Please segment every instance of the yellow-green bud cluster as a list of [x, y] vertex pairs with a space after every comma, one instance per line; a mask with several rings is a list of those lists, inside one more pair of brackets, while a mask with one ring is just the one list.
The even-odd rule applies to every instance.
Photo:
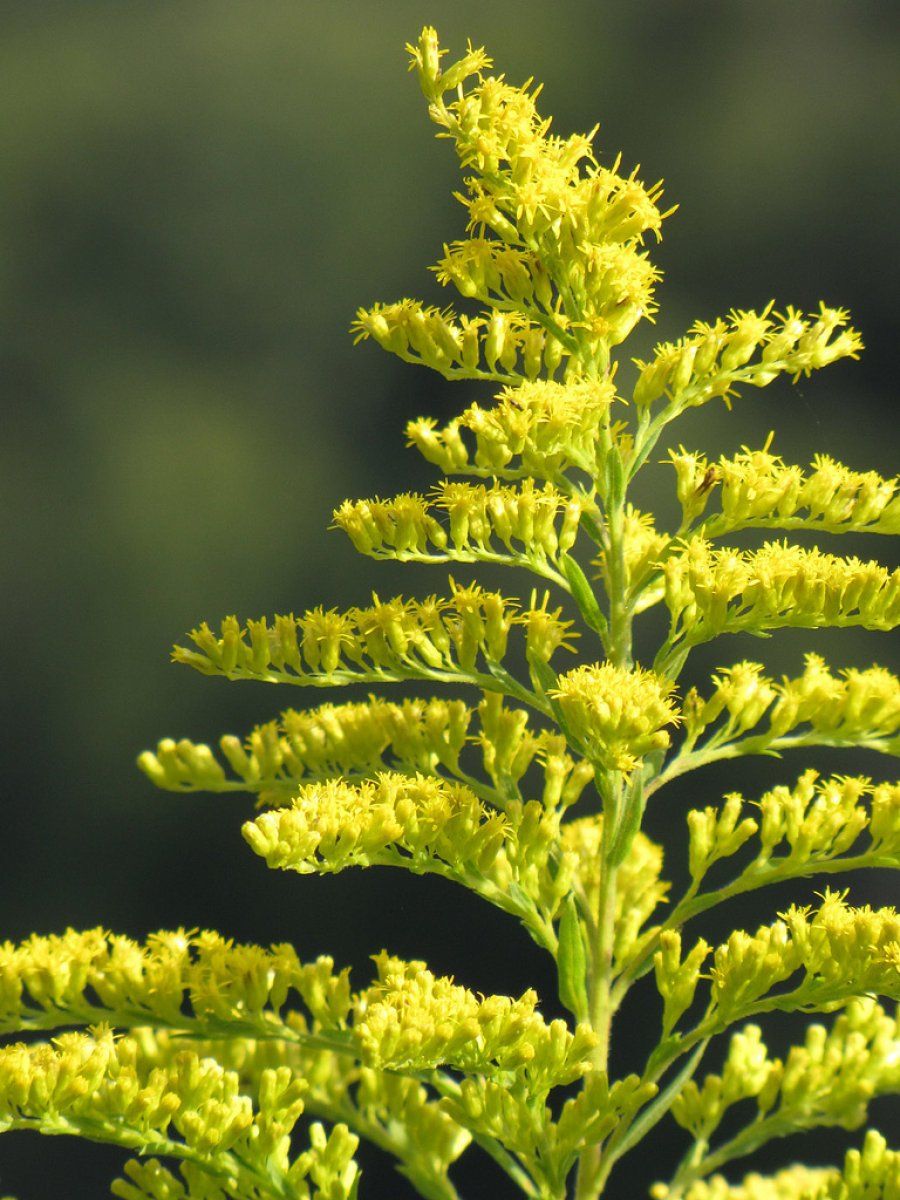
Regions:
[[204, 673], [324, 686], [357, 682], [440, 677], [474, 670], [479, 659], [498, 664], [506, 654], [510, 630], [515, 625], [525, 625], [527, 653], [546, 663], [559, 645], [564, 645], [571, 623], [542, 608], [537, 622], [531, 610], [520, 611], [514, 601], [475, 585], [463, 586], [451, 582], [451, 597], [415, 601], [399, 597], [383, 602], [375, 595], [372, 606], [344, 611], [315, 609], [300, 617], [276, 616], [270, 624], [265, 617], [242, 626], [235, 616], [222, 621], [219, 637], [204, 623], [189, 634], [197, 649], [175, 646], [173, 658]]
[[412, 55], [409, 69], [417, 72], [421, 88], [427, 100], [434, 101], [449, 90], [454, 91], [471, 75], [492, 65], [492, 61], [483, 48], [475, 49], [469, 41], [466, 55], [444, 72], [441, 68], [440, 61], [449, 51], [440, 48], [437, 32], [433, 27], [425, 26], [415, 44], [407, 43], [405, 48]]
[[[511, 912], [516, 910], [514, 896], [521, 895], [527, 897], [545, 919], [555, 919], [559, 914], [560, 907], [571, 889], [573, 880], [573, 865], [568, 856], [558, 854], [560, 846], [560, 811], [547, 809], [540, 801], [515, 799], [508, 802], [505, 810], [509, 823], [509, 832], [504, 851], [514, 886], [510, 890], [512, 894], [506, 902]], [[539, 927], [532, 930], [538, 941], [542, 940], [543, 929]], [[522, 918], [527, 927], [531, 924], [527, 910]], [[503, 904], [499, 898], [493, 902]]]
[[522, 378], [535, 380], [545, 369], [551, 376], [569, 351], [561, 341], [520, 313], [494, 311], [475, 317], [457, 314], [453, 310], [427, 306], [416, 300], [406, 298], [391, 304], [377, 303], [368, 309], [360, 308], [351, 327], [357, 342], [371, 337], [382, 347], [408, 362], [429, 367], [449, 379], [482, 379], [516, 384]]
[[143, 752], [137, 763], [156, 786], [173, 791], [216, 791], [241, 790], [259, 793], [261, 803], [283, 804], [302, 782], [339, 775], [372, 774], [390, 764], [401, 764], [411, 769], [434, 774], [441, 766], [452, 772], [458, 771], [460, 755], [467, 743], [473, 712], [462, 700], [408, 699], [395, 704], [372, 696], [367, 701], [340, 705], [326, 704], [310, 710], [286, 710], [279, 719], [256, 727], [244, 742], [230, 734], [220, 739], [221, 754], [236, 776], [230, 779], [208, 746], [185, 739], [160, 741], [155, 752]]
[[[359, 1140], [339, 1125], [327, 1136], [321, 1126], [311, 1132], [311, 1150], [290, 1160], [291, 1132], [303, 1110], [304, 1083], [286, 1067], [261, 1073], [256, 1106], [240, 1090], [238, 1075], [189, 1050], [177, 1050], [166, 1064], [142, 1070], [139, 1045], [133, 1038], [115, 1039], [108, 1028], [100, 1027], [92, 1033], [64, 1033], [51, 1044], [18, 1044], [0, 1048], [0, 1129], [32, 1128], [47, 1133], [67, 1133], [131, 1147], [153, 1147], [224, 1180], [233, 1195], [256, 1185], [286, 1188], [301, 1199], [313, 1196], [310, 1185], [328, 1182], [335, 1200], [351, 1200], [358, 1172], [351, 1159]], [[153, 1175], [139, 1168], [128, 1172], [139, 1185]], [[127, 1198], [130, 1191], [120, 1185], [116, 1193]]]
[[[737, 930], [715, 952], [712, 970], [712, 997], [720, 1019], [732, 1020], [751, 1009], [756, 1002], [763, 1000], [762, 1012], [775, 1007], [790, 1011], [801, 1005], [836, 1003], [866, 992], [900, 1000], [900, 917], [894, 908], [849, 907], [840, 893], [826, 892], [820, 908], [813, 913], [808, 907], [792, 906], [777, 923], [761, 927], [754, 936]], [[762, 1000], [770, 990], [797, 972], [803, 976], [791, 992]]]
[[717, 494], [721, 511], [704, 518], [703, 529], [708, 538], [750, 527], [810, 528], [836, 533], [860, 531], [883, 534], [900, 533], [900, 497], [897, 478], [886, 479], [873, 471], [855, 472], [826, 455], [816, 455], [808, 474], [798, 466], [786, 464], [766, 448], [753, 451], [746, 448], [731, 458], [723, 456], [714, 465], [701, 453], [683, 449], [668, 452], [676, 473], [678, 498], [683, 512], [684, 528], [704, 515], [710, 499]]
[[507, 707], [496, 693], [486, 693], [478, 709], [481, 728], [477, 736], [486, 773], [501, 796], [515, 798], [519, 796], [519, 784], [534, 763], [540, 766], [544, 778], [542, 806], [549, 811], [559, 807], [567, 808], [577, 802], [584, 789], [594, 778], [593, 766], [584, 759], [572, 759], [564, 735], [546, 730], [535, 732], [529, 728], [525, 710]]
[[642, 1083], [635, 1074], [610, 1084], [604, 1071], [592, 1071], [585, 1077], [582, 1090], [563, 1104], [557, 1121], [548, 1106], [539, 1107], [525, 1089], [478, 1078], [463, 1080], [458, 1095], [441, 1102], [445, 1110], [478, 1135], [494, 1139], [514, 1152], [534, 1179], [546, 1185], [550, 1194], [559, 1193], [578, 1153], [586, 1147], [598, 1144], [652, 1098], [657, 1090], [654, 1085]]
[[700, 938], [687, 955], [683, 955], [681, 934], [675, 929], [663, 931], [659, 940], [659, 950], [654, 954], [655, 983], [664, 1005], [663, 1011], [662, 1028], [664, 1036], [668, 1036], [693, 1003], [701, 975], [701, 971], [710, 951], [710, 946], [704, 939]]
[[[739, 793], [730, 793], [720, 808], [709, 807], [688, 813], [690, 837], [689, 863], [692, 879], [699, 881], [716, 861], [733, 855], [755, 835], [759, 834], [760, 849], [741, 877], [747, 880], [764, 869], [782, 874], [805, 874], [853, 850], [855, 858], [869, 865], [900, 866], [900, 783], [873, 784], [867, 778], [838, 776], [822, 780], [815, 770], [807, 770], [792, 788], [780, 784], [764, 794], [758, 802], [749, 807]], [[868, 836], [868, 846], [856, 846], [864, 831]], [[758, 817], [745, 815], [757, 809]]]
[[381, 865], [407, 868], [417, 873], [437, 873], [462, 883], [492, 902], [520, 916], [527, 925], [540, 920], [534, 909], [551, 919], [571, 886], [571, 867], [565, 858], [553, 871], [549, 866], [559, 841], [559, 815], [538, 801], [510, 800], [503, 814], [484, 805], [466, 785], [419, 775], [414, 777], [389, 772], [356, 786], [339, 779], [303, 786], [289, 806], [266, 812], [242, 827], [246, 841], [272, 868], [308, 873], [335, 873], [348, 868]]
[[[741, 1184], [730, 1184], [719, 1174], [706, 1181], [697, 1181], [684, 1194], [684, 1200], [894, 1200], [900, 1192], [900, 1151], [891, 1150], [882, 1136], [875, 1130], [868, 1130], [862, 1150], [852, 1149], [847, 1152], [843, 1169], [829, 1168], [812, 1169], [799, 1165], [791, 1166], [769, 1177], [754, 1173], [746, 1176]], [[666, 1200], [672, 1193], [663, 1185], [653, 1189], [654, 1200]]]
[[558, 322], [560, 314], [555, 312], [553, 285], [539, 256], [532, 251], [517, 248], [492, 238], [482, 236], [459, 240], [444, 246], [444, 254], [433, 269], [442, 284], [453, 284], [464, 297], [478, 299], [489, 305], [497, 301], [502, 305], [554, 313]]
[[248, 845], [272, 867], [305, 873], [332, 873], [356, 866], [385, 865], [406, 866], [415, 871], [447, 871], [458, 876], [481, 876], [502, 888], [510, 880], [503, 850], [509, 823], [502, 814], [488, 808], [464, 785], [419, 775], [413, 777], [386, 771], [372, 780], [354, 786], [339, 779], [303, 786], [288, 807], [268, 811], [242, 826]]
[[653, 672], [639, 668], [627, 669], [605, 663], [582, 666], [560, 676], [552, 695], [559, 705], [569, 730], [583, 748], [587, 756], [611, 770], [631, 772], [645, 755], [668, 746], [671, 739], [663, 727], [678, 722], [678, 709], [673, 699], [674, 684]]
[[541, 1094], [579, 1078], [587, 1072], [597, 1037], [584, 1025], [571, 1032], [562, 1019], [546, 1023], [537, 1011], [537, 995], [529, 990], [518, 999], [496, 996], [480, 998], [451, 980], [434, 976], [421, 962], [406, 962], [383, 953], [375, 957], [379, 980], [358, 997], [354, 1014], [354, 1034], [367, 1064], [389, 1070], [427, 1070], [444, 1063], [466, 1072], [490, 1075], [500, 1073], [520, 1077], [532, 1093]]
[[[763, 795], [759, 803], [759, 838], [762, 846], [759, 861], [766, 862], [783, 843], [790, 847], [785, 859], [791, 863], [807, 862], [813, 859], [827, 860], [847, 852], [864, 830], [870, 835], [872, 852], [887, 858], [897, 858], [900, 853], [900, 784], [881, 784], [873, 786], [868, 779], [844, 777], [820, 780], [816, 771], [810, 770], [803, 774], [794, 789], [779, 785]], [[866, 797], [870, 800], [871, 814], [863, 807]]]
[[389, 500], [345, 501], [334, 513], [335, 524], [346, 532], [357, 550], [374, 558], [477, 561], [482, 560], [523, 562], [537, 567], [571, 549], [576, 539], [582, 509], [579, 500], [566, 496], [549, 483], [541, 487], [528, 479], [515, 488], [494, 483], [491, 487], [444, 480], [436, 487], [433, 501], [416, 494], [405, 494]]
[[[247, 1036], [275, 1037], [304, 1046], [308, 1027], [300, 1011], [279, 1012], [290, 998], [299, 997], [313, 1022], [313, 1033], [328, 1032], [337, 1050], [362, 1060], [370, 1068], [421, 1070], [443, 1064], [483, 1073], [513, 1072], [537, 1092], [573, 1081], [587, 1070], [596, 1037], [584, 1026], [571, 1033], [562, 1021], [545, 1022], [536, 1010], [536, 995], [530, 991], [518, 1000], [500, 996], [480, 997], [429, 972], [421, 962], [407, 963], [384, 954], [377, 956], [378, 980], [361, 992], [351, 994], [347, 972], [336, 973], [329, 958], [301, 966], [289, 946], [267, 951], [255, 946], [234, 946], [215, 934], [158, 933], [143, 945], [95, 930], [47, 938], [32, 937], [20, 946], [4, 945], [1, 964], [3, 1028], [8, 1032], [106, 1020], [116, 1024], [169, 1027], [200, 1039], [221, 1038], [223, 1023]], [[164, 1063], [166, 1046], [178, 1051], [182, 1038], [133, 1040], [132, 1055], [144, 1070]], [[65, 1075], [61, 1087], [70, 1087], [80, 1069]]]
[[756, 552], [725, 548], [715, 550], [704, 537], [693, 537], [665, 563], [665, 599], [672, 615], [673, 636], [684, 638], [688, 646], [707, 641], [723, 633], [793, 626], [809, 628], [858, 625], [869, 629], [890, 630], [900, 621], [900, 568], [891, 571], [873, 561], [839, 557], [785, 543], [767, 543]]
[[[868, 993], [900, 1001], [900, 918], [894, 908], [851, 907], [845, 903], [843, 894], [826, 891], [820, 908], [813, 913], [808, 907], [792, 906], [779, 920], [752, 933], [737, 929], [716, 951], [710, 973], [712, 1007], [697, 1031], [718, 1031], [741, 1017], [774, 1010], [791, 1011], [813, 1007], [825, 1009], [847, 1003], [851, 998]], [[654, 960], [657, 988], [664, 1000], [663, 1032], [668, 1035], [693, 1002], [710, 946], [701, 938], [684, 960], [678, 931], [669, 930], [662, 933]], [[790, 979], [793, 987], [769, 996], [770, 991]]]
[[758, 1112], [755, 1143], [763, 1142], [763, 1119], [771, 1130], [780, 1125], [791, 1130], [834, 1125], [849, 1129], [859, 1128], [867, 1119], [869, 1102], [877, 1096], [895, 1093], [900, 1085], [900, 1025], [871, 998], [853, 1000], [829, 1029], [819, 1024], [808, 1025], [804, 1045], [791, 1046], [785, 1061], [770, 1058], [759, 1028], [751, 1024], [732, 1037], [722, 1075], [708, 1075], [700, 1085], [690, 1080], [671, 1107], [674, 1118], [696, 1138], [708, 1140], [732, 1105], [754, 1098]]
[[[834, 675], [819, 655], [806, 654], [804, 671], [795, 678], [783, 677], [779, 683], [765, 675], [763, 665], [745, 660], [712, 676], [715, 689], [706, 701], [693, 688], [686, 697], [683, 712], [688, 741], [693, 745], [702, 732], [724, 715], [724, 720], [712, 736], [716, 744], [750, 732], [767, 716], [767, 726], [752, 737], [752, 747], [761, 749], [793, 733], [793, 741], [859, 744], [878, 744], [891, 751], [900, 727], [900, 680], [886, 668], [845, 669]], [[794, 731], [809, 726], [799, 734]]]
[[[615, 915], [613, 943], [613, 959], [616, 964], [634, 954], [643, 927], [668, 894], [671, 885], [661, 878], [664, 850], [643, 833], [639, 831], [631, 843], [625, 858], [618, 868], [616, 878]], [[562, 845], [565, 853], [574, 860], [574, 879], [591, 913], [599, 910], [601, 884], [603, 872], [603, 818], [600, 813], [565, 823], [562, 827]]]
[[[595, 474], [599, 442], [608, 423], [610, 407], [615, 396], [614, 387], [609, 379], [560, 383], [542, 380], [503, 389], [490, 409], [473, 403], [463, 414], [440, 429], [432, 418], [421, 418], [407, 424], [408, 440], [425, 458], [447, 474], [478, 474], [510, 479], [533, 476], [540, 479], [554, 480], [570, 467]], [[472, 448], [463, 435], [469, 435]]]
[[156, 786], [173, 791], [247, 791], [259, 794], [260, 805], [283, 806], [296, 792], [299, 785], [336, 776], [371, 776], [386, 768], [402, 767], [408, 772], [460, 774], [460, 754], [471, 740], [480, 747], [484, 770], [502, 799], [516, 797], [519, 783], [534, 763], [544, 776], [543, 805], [547, 809], [574, 804], [593, 777], [591, 764], [571, 758], [563, 734], [529, 728], [526, 710], [506, 707], [498, 693], [486, 693], [477, 709], [479, 728], [469, 733], [475, 713], [462, 700], [408, 699], [395, 704], [372, 696], [365, 703], [326, 704], [310, 710], [286, 710], [279, 719], [256, 727], [244, 742], [229, 734], [219, 741], [222, 757], [235, 774], [229, 777], [209, 746], [186, 740], [163, 739], [154, 751], [145, 751], [137, 763]]
[[291, 945], [277, 945], [267, 949], [254, 945], [239, 945], [212, 932], [161, 931], [150, 936], [144, 944], [97, 929], [45, 936], [34, 935], [19, 945], [7, 942], [0, 945], [0, 1031], [9, 1032], [104, 1020], [182, 1027], [188, 1014], [203, 1026], [220, 1020], [262, 1029], [275, 1022], [289, 999], [300, 1000], [315, 1022], [330, 1027], [342, 1026], [351, 1008], [348, 972], [336, 972], [330, 957], [302, 965]]
[[862, 346], [860, 335], [848, 325], [849, 315], [844, 309], [833, 309], [822, 304], [818, 312], [805, 317], [791, 307], [783, 314], [771, 314], [771, 304], [762, 312], [733, 310], [725, 320], [695, 323], [687, 336], [675, 342], [658, 344], [651, 361], [634, 360], [641, 371], [632, 396], [638, 408], [647, 408], [664, 396], [676, 413], [721, 396], [728, 404], [740, 383], [762, 388], [784, 373], [796, 378], [845, 357], [857, 358]]
[[[142, 1028], [132, 1031], [140, 1051], [139, 1062], [151, 1068], [168, 1062], [173, 1052], [187, 1047], [203, 1057], [215, 1057], [222, 1066], [238, 1073], [242, 1090], [255, 1099], [267, 1069], [288, 1068], [304, 1082], [305, 1113], [348, 1125], [351, 1130], [384, 1149], [401, 1163], [403, 1171], [426, 1196], [432, 1190], [441, 1195], [448, 1192], [447, 1170], [471, 1142], [470, 1134], [455, 1123], [417, 1080], [360, 1066], [347, 1056], [314, 1044], [270, 1038], [255, 1039], [231, 1036], [224, 1040], [187, 1039], [183, 1033]], [[303, 1032], [305, 1027], [297, 1014], [288, 1014], [291, 1031]]]

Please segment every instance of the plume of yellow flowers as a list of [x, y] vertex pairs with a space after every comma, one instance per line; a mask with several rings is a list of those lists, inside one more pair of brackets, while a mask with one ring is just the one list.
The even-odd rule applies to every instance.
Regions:
[[[360, 989], [326, 955], [305, 963], [291, 945], [240, 945], [212, 931], [163, 931], [139, 941], [94, 928], [0, 944], [0, 1126], [107, 1141], [136, 1153], [112, 1191], [127, 1200], [359, 1200], [358, 1139], [380, 1147], [425, 1200], [461, 1200], [454, 1169], [461, 1156], [485, 1154], [527, 1200], [600, 1200], [619, 1164], [669, 1116], [692, 1141], [656, 1200], [899, 1200], [900, 1155], [872, 1128], [839, 1168], [798, 1167], [730, 1183], [724, 1171], [773, 1139], [819, 1127], [862, 1128], [874, 1101], [900, 1091], [898, 1017], [878, 1001], [900, 1001], [900, 918], [894, 908], [851, 904], [842, 884], [810, 907], [808, 890], [712, 945], [688, 923], [734, 897], [863, 869], [900, 870], [900, 784], [874, 775], [821, 774], [812, 764], [748, 801], [738, 780], [721, 800], [697, 789], [686, 819], [684, 887], [663, 877], [664, 849], [648, 835], [644, 817], [668, 783], [717, 761], [826, 747], [900, 755], [900, 681], [886, 666], [831, 666], [811, 652], [797, 674], [777, 676], [763, 661], [725, 661], [706, 686], [678, 685], [693, 649], [726, 633], [765, 636], [784, 628], [893, 630], [900, 621], [900, 571], [784, 536], [900, 533], [899, 482], [816, 453], [809, 468], [787, 464], [766, 445], [710, 457], [701, 449], [667, 449], [680, 516], [672, 529], [637, 503], [633, 485], [677, 417], [691, 409], [857, 357], [863, 343], [843, 308], [731, 310], [630, 361], [618, 348], [658, 308], [652, 247], [673, 209], [589, 134], [558, 135], [539, 109], [540, 86], [512, 84], [472, 45], [453, 63], [429, 26], [408, 49], [432, 122], [459, 157], [464, 227], [437, 249], [436, 280], [456, 293], [455, 305], [438, 307], [408, 297], [359, 309], [352, 333], [445, 377], [494, 385], [443, 424], [426, 415], [407, 424], [407, 442], [442, 475], [430, 490], [342, 502], [332, 518], [356, 550], [374, 560], [448, 564], [467, 572], [489, 563], [538, 577], [510, 596], [468, 576], [421, 600], [404, 596], [196, 628], [173, 658], [206, 675], [324, 689], [361, 685], [369, 695], [294, 709], [213, 745], [167, 737], [138, 759], [145, 776], [168, 792], [250, 792], [260, 810], [242, 826], [248, 847], [270, 867], [307, 876], [382, 865], [446, 878], [517, 919], [550, 962], [557, 997], [489, 995], [386, 950], [374, 956], [375, 978]], [[610, 1054], [643, 979], [658, 997], [659, 1038], [633, 1049], [636, 1071], [616, 1079]], [[779, 1057], [766, 1048], [766, 1023], [771, 1013], [820, 1014]], [[452, 688], [450, 695], [384, 697], [377, 690], [398, 683]], [[708, 1047], [731, 1035], [719, 1069], [698, 1074]], [[774, 531], [755, 549], [728, 540], [746, 529]]]

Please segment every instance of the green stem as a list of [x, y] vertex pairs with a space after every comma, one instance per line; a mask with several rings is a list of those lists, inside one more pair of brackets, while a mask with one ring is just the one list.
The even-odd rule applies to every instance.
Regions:
[[732, 898], [773, 884], [820, 874], [834, 874], [857, 869], [897, 869], [896, 857], [869, 852], [826, 860], [814, 859], [800, 863], [777, 859], [765, 864], [753, 863], [739, 876], [730, 883], [709, 892], [697, 894], [700, 881], [695, 881], [664, 923], [658, 927], [653, 936], [641, 949], [639, 957], [625, 967], [614, 988], [613, 995], [616, 1006], [620, 1005], [630, 987], [652, 969], [653, 958], [659, 947], [661, 937], [667, 931], [680, 928], [693, 918]]
[[862, 738], [849, 736], [843, 739], [837, 736], [812, 730], [806, 733], [772, 738], [762, 734], [723, 744], [714, 738], [695, 750], [691, 749], [675, 756], [663, 772], [646, 786], [646, 795], [652, 794], [673, 780], [689, 772], [713, 763], [755, 754], [775, 756], [786, 750], [814, 746], [866, 748], [886, 753], [894, 752], [890, 739], [877, 737]]
[[186, 657], [178, 660], [193, 666], [203, 674], [221, 676], [231, 680], [245, 680], [321, 688], [329, 688], [361, 683], [400, 683], [410, 681], [422, 681], [460, 685], [469, 684], [484, 691], [500, 693], [516, 699], [548, 717], [552, 717], [550, 706], [512, 676], [509, 671], [498, 663], [488, 662], [489, 673], [459, 669], [444, 670], [413, 666], [397, 670], [378, 668], [356, 670], [349, 668], [339, 668], [330, 673], [315, 674], [311, 672], [301, 674], [283, 669], [269, 668], [259, 671], [236, 666], [226, 671], [198, 655], [202, 662], [196, 662]]
[[685, 1085], [695, 1074], [708, 1044], [704, 1040], [695, 1049], [690, 1059], [656, 1098], [642, 1109], [630, 1120], [617, 1128], [610, 1139], [605, 1150], [600, 1179], [601, 1186], [605, 1183], [615, 1163], [647, 1135], [667, 1113]]
[[546, 561], [536, 555], [514, 554], [507, 554], [485, 550], [432, 552], [402, 551], [389, 550], [384, 552], [374, 551], [366, 551], [367, 556], [375, 560], [437, 564], [456, 562], [463, 563], [492, 563], [525, 569], [554, 583], [569, 592], [569, 585], [564, 576]]
[[774, 1138], [787, 1136], [808, 1127], [798, 1120], [793, 1121], [776, 1113], [767, 1117], [759, 1117], [710, 1154], [706, 1153], [708, 1142], [699, 1138], [677, 1170], [669, 1200], [678, 1200], [695, 1181], [705, 1178], [734, 1159], [747, 1156]]

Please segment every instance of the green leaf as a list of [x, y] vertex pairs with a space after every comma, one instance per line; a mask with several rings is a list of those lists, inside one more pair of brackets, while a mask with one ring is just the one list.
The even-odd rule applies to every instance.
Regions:
[[562, 915], [559, 925], [557, 962], [559, 995], [561, 1002], [580, 1020], [586, 1018], [588, 1003], [586, 987], [587, 958], [581, 921], [573, 895], [569, 895], [564, 903]]
[[560, 557], [560, 562], [570, 587], [572, 596], [587, 624], [604, 638], [608, 631], [608, 624], [600, 608], [593, 590], [579, 563], [569, 555], [564, 553]]
[[626, 485], [624, 468], [618, 447], [614, 445], [610, 449], [606, 457], [605, 467], [606, 497], [607, 507], [611, 509], [621, 505], [624, 498]]

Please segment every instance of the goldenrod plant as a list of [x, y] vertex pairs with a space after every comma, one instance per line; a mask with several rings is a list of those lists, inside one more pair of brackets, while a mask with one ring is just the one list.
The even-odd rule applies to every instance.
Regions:
[[[205, 674], [311, 688], [440, 684], [438, 697], [381, 696], [286, 711], [243, 738], [223, 736], [218, 748], [167, 738], [139, 764], [162, 789], [254, 793], [259, 811], [242, 828], [248, 847], [272, 868], [312, 875], [380, 864], [451, 879], [515, 918], [554, 963], [564, 1019], [543, 1017], [537, 994], [483, 995], [383, 950], [361, 983], [327, 957], [305, 962], [291, 945], [239, 945], [213, 932], [159, 932], [140, 942], [96, 928], [0, 947], [0, 1017], [4, 1034], [28, 1036], [0, 1048], [0, 1129], [72, 1135], [129, 1148], [137, 1155], [111, 1189], [121, 1200], [350, 1200], [366, 1192], [353, 1158], [360, 1138], [376, 1144], [425, 1200], [462, 1200], [453, 1168], [462, 1155], [487, 1154], [528, 1200], [623, 1196], [616, 1167], [671, 1119], [684, 1130], [685, 1153], [671, 1178], [654, 1186], [656, 1200], [898, 1200], [900, 1153], [867, 1124], [870, 1102], [900, 1088], [900, 914], [851, 903], [842, 878], [852, 870], [900, 868], [900, 783], [820, 773], [806, 767], [761, 795], [709, 797], [686, 816], [683, 895], [663, 879], [663, 850], [641, 829], [647, 805], [673, 780], [712, 762], [828, 746], [896, 756], [900, 747], [900, 680], [884, 667], [837, 670], [810, 652], [799, 675], [777, 678], [756, 660], [720, 667], [704, 688], [678, 685], [693, 648], [726, 634], [853, 626], [886, 632], [900, 622], [900, 571], [788, 540], [785, 532], [893, 534], [900, 530], [898, 481], [850, 469], [820, 453], [807, 468], [783, 462], [769, 444], [718, 458], [663, 442], [681, 413], [857, 356], [862, 342], [842, 309], [734, 311], [661, 345], [630, 374], [618, 348], [653, 311], [659, 273], [648, 252], [665, 219], [660, 189], [594, 157], [593, 135], [558, 137], [537, 110], [539, 87], [510, 85], [478, 48], [447, 66], [433, 28], [408, 49], [438, 135], [452, 142], [462, 167], [466, 236], [445, 246], [435, 275], [460, 294], [465, 312], [406, 299], [359, 310], [354, 333], [451, 380], [485, 381], [496, 391], [442, 426], [426, 416], [408, 425], [408, 442], [444, 474], [431, 493], [344, 502], [333, 519], [362, 555], [455, 566], [445, 591], [422, 599], [377, 596], [361, 607], [198, 626], [173, 657]], [[749, 1156], [772, 1140], [825, 1125], [864, 1132], [843, 1163], [748, 1175]], [[657, 992], [658, 1035], [635, 1074], [612, 1078], [608, 1060], [617, 1014], [638, 983]], [[761, 926], [708, 945], [691, 923], [714, 906], [787, 880], [809, 890], [788, 907], [772, 900]], [[667, 531], [634, 505], [635, 477], [664, 456], [682, 519]], [[516, 598], [459, 578], [479, 562], [514, 566]], [[798, 1041], [784, 1055], [769, 1053], [763, 1031], [772, 1012], [798, 1014]], [[654, 609], [660, 644], [636, 661], [632, 629]], [[772, 533], [758, 548], [737, 548], [728, 538], [748, 528]], [[816, 897], [810, 876], [841, 877]]]

